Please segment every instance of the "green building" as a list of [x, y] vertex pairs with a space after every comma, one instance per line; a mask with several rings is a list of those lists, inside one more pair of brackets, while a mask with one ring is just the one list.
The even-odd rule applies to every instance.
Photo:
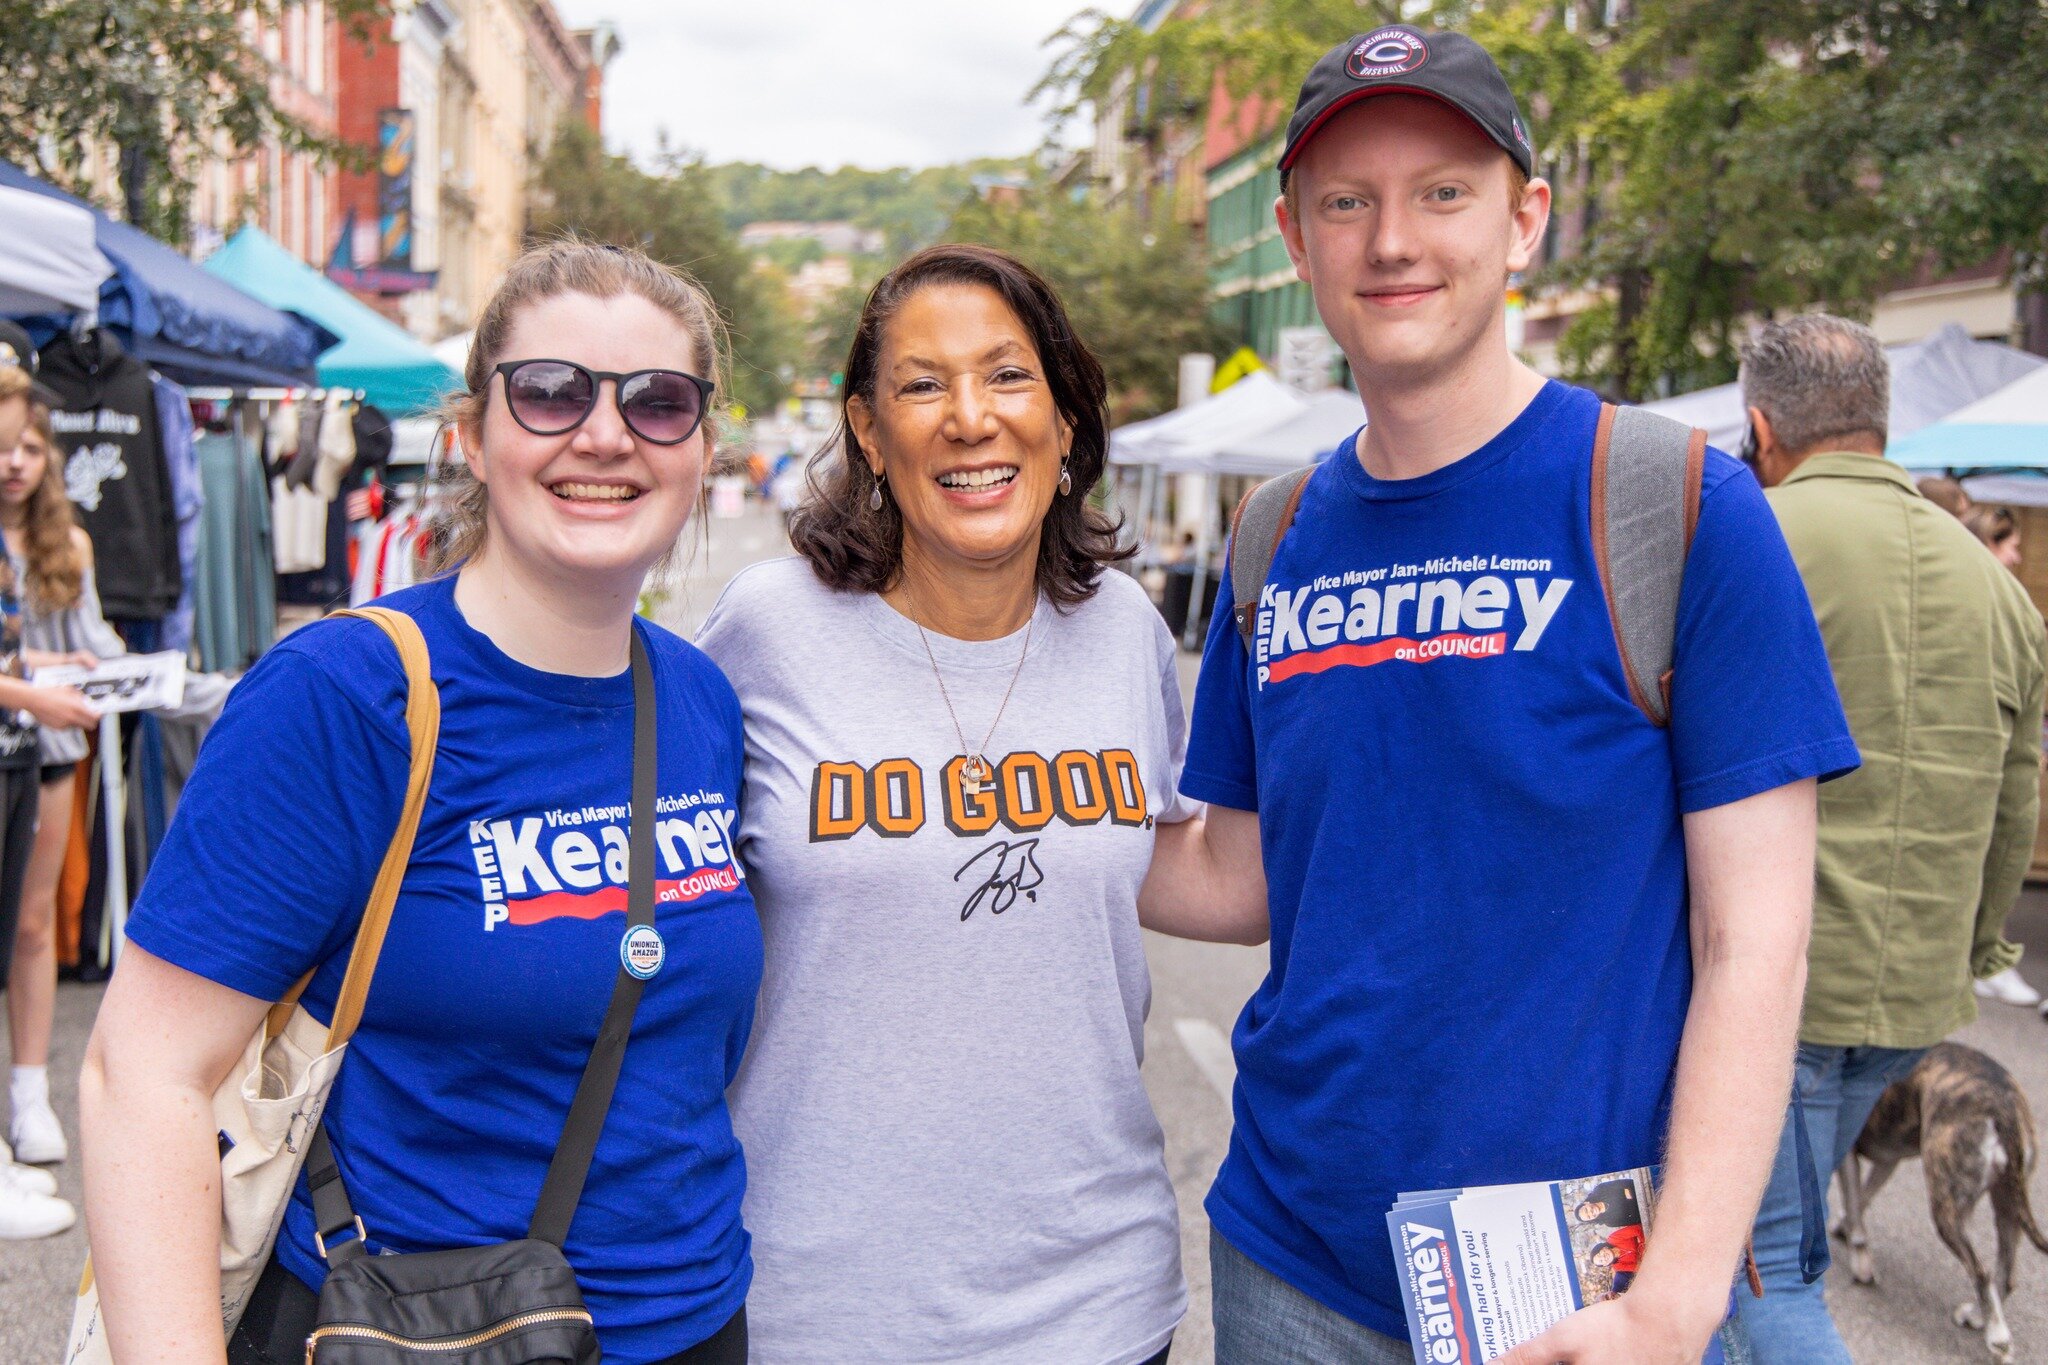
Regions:
[[1240, 148], [1207, 170], [1207, 238], [1212, 315], [1236, 343], [1249, 346], [1270, 363], [1278, 353], [1277, 335], [1281, 329], [1317, 325], [1318, 321], [1309, 287], [1297, 279], [1274, 219], [1273, 204], [1281, 192], [1277, 164], [1282, 140], [1277, 133]]

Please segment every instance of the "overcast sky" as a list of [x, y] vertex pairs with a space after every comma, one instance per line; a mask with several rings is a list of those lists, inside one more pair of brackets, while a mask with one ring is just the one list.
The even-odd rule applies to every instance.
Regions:
[[[785, 168], [940, 164], [979, 155], [1012, 155], [1029, 151], [1043, 138], [1043, 110], [1022, 103], [1053, 55], [1042, 43], [1089, 0], [557, 0], [559, 11], [574, 28], [608, 18], [619, 29], [623, 49], [611, 67], [604, 100], [607, 144], [640, 156], [653, 149], [658, 131], [716, 161], [748, 160]], [[1110, 0], [1118, 12], [1131, 6]]]

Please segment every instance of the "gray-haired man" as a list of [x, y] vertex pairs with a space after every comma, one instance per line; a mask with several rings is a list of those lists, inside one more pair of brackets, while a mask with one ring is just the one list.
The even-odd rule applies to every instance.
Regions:
[[[2043, 620], [2021, 587], [1956, 519], [1922, 496], [1906, 471], [1884, 459], [1889, 409], [1889, 367], [1876, 337], [1863, 325], [1814, 313], [1763, 328], [1745, 349], [1741, 378], [1752, 431], [1744, 452], [1758, 472], [1808, 591], [1864, 767], [1820, 790], [1816, 896], [1794, 1097], [1804, 1112], [1822, 1192], [1887, 1085], [1976, 1011], [1970, 982], [2012, 966], [2020, 954], [2000, 934], [2030, 856], [2035, 828], [2044, 667]], [[1767, 1295], [1740, 1304], [1758, 1365], [1849, 1365], [1818, 1284], [1801, 1283], [1799, 1173], [1789, 1123], [1755, 1228], [1755, 1248]]]

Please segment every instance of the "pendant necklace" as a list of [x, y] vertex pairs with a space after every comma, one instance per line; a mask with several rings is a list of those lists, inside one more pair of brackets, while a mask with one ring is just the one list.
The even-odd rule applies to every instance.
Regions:
[[976, 797], [993, 791], [994, 770], [985, 752], [1002, 717], [1028, 655], [1032, 621], [1027, 617], [1023, 647], [1015, 670], [981, 746], [970, 751], [925, 629], [914, 621], [930, 662], [944, 702], [952, 721], [963, 757], [958, 780], [963, 797]]

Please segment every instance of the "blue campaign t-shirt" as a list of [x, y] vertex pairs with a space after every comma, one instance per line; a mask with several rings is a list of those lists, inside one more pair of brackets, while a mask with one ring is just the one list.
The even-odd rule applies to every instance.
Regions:
[[1806, 778], [1837, 775], [1858, 763], [1806, 593], [1759, 486], [1739, 463], [1710, 451], [1676, 629], [1671, 730], [1657, 729], [1632, 702], [1596, 565], [1590, 521], [1590, 467], [1599, 403], [1593, 394], [1551, 382], [1497, 438], [1458, 462], [1411, 481], [1370, 477], [1348, 443], [1312, 474], [1274, 563], [1249, 652], [1233, 621], [1226, 578], [1203, 661], [1182, 788], [1191, 798], [1258, 812], [1271, 911], [1271, 969], [1233, 1030], [1238, 1068], [1231, 1147], [1206, 1205], [1216, 1228], [1245, 1254], [1319, 1301], [1384, 1334], [1407, 1335], [1384, 1215], [1400, 1192], [1585, 1176], [1658, 1161], [1691, 979], [1681, 816]]
[[[464, 621], [445, 578], [382, 599], [419, 622], [442, 703], [440, 739], [425, 812], [363, 1016], [326, 1107], [326, 1124], [349, 1195], [376, 1251], [423, 1251], [522, 1238], [618, 974], [625, 913], [634, 704], [630, 673], [586, 679], [540, 672], [511, 659]], [[745, 1173], [724, 1100], [749, 1032], [761, 967], [761, 938], [750, 894], [733, 853], [743, 757], [740, 709], [730, 685], [706, 656], [665, 630], [636, 621], [653, 669], [658, 700], [657, 923], [666, 951], [639, 1004], [619, 1080], [565, 1248], [596, 1321], [606, 1360], [632, 1365], [676, 1354], [715, 1332], [743, 1303], [753, 1270], [740, 1215]], [[404, 676], [393, 646], [373, 623], [343, 618], [308, 627], [278, 643], [236, 688], [206, 743], [128, 927], [132, 940], [154, 955], [245, 994], [271, 1001], [319, 963], [303, 1003], [321, 1022], [330, 1019], [356, 928], [399, 813], [408, 771]], [[303, 1178], [277, 1244], [283, 1266], [317, 1289], [325, 1276]]]

